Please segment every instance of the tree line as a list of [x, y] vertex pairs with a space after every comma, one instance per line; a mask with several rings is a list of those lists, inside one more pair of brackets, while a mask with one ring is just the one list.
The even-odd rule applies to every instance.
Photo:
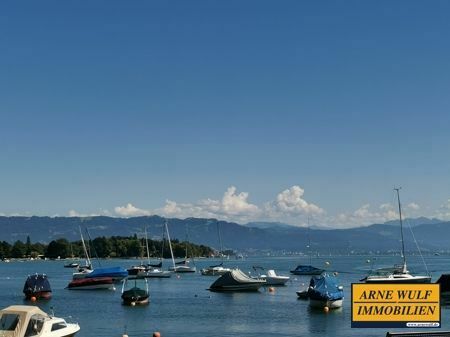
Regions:
[[[52, 259], [60, 258], [85, 257], [81, 240], [70, 242], [66, 239], [62, 238], [54, 240], [47, 244], [39, 243], [32, 243], [29, 236], [25, 242], [18, 240], [11, 244], [5, 241], [0, 242], [0, 259], [15, 258], [33, 258], [44, 257]], [[119, 236], [107, 237], [98, 237], [86, 243], [89, 255], [93, 258], [116, 258], [145, 257], [147, 256], [145, 239], [140, 239], [136, 235], [131, 237], [123, 237]], [[185, 258], [187, 249], [187, 257], [209, 257], [215, 253], [210, 247], [203, 245], [197, 245], [189, 242], [176, 240], [171, 240], [173, 252], [176, 258]], [[147, 242], [149, 250], [150, 256], [154, 258], [162, 257], [167, 258], [171, 258], [168, 240], [157, 241], [148, 239]]]

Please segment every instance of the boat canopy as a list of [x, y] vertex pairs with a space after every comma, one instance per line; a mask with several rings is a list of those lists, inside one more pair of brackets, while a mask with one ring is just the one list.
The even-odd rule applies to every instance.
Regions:
[[310, 298], [320, 300], [337, 300], [343, 298], [343, 291], [341, 286], [339, 286], [337, 278], [327, 273], [324, 273], [319, 276], [313, 276], [310, 281], [310, 284], [308, 290], [308, 294]]

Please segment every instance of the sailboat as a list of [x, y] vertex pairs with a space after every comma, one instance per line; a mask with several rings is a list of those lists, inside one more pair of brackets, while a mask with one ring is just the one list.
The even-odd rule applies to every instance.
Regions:
[[385, 274], [379, 271], [369, 275], [362, 280], [366, 283], [431, 283], [431, 275], [411, 275], [407, 269], [407, 265], [405, 253], [404, 239], [403, 234], [403, 225], [399, 192], [400, 188], [394, 188], [397, 194], [398, 207], [400, 224], [402, 249], [401, 254], [402, 252], [403, 262], [401, 268], [395, 267], [390, 269], [385, 267]]
[[308, 220], [308, 227], [307, 231], [308, 241], [308, 247], [307, 245], [309, 256], [309, 265], [299, 265], [294, 269], [290, 271], [292, 274], [297, 275], [320, 275], [323, 271], [324, 273], [324, 269], [317, 268], [313, 266], [312, 265], [312, 255], [311, 246], [310, 235], [309, 218]]
[[[147, 234], [147, 230], [146, 228], [144, 229], [145, 233], [145, 245], [147, 254], [147, 258], [148, 262], [144, 270], [139, 271], [137, 274], [138, 277], [153, 278], [170, 278], [172, 274], [170, 271], [166, 271], [162, 270], [162, 261], [161, 261], [157, 264], [151, 264], [150, 261], [150, 255], [149, 251]], [[164, 243], [164, 238], [163, 241]]]
[[128, 275], [128, 271], [120, 267], [101, 267], [92, 269], [92, 265], [90, 257], [80, 228], [80, 232], [83, 248], [86, 258], [86, 266], [79, 268], [78, 272], [73, 273], [73, 280], [89, 278], [90, 279], [103, 280], [108, 281], [105, 279], [111, 278], [115, 282], [120, 281]]
[[166, 231], [168, 239], [169, 247], [171, 255], [172, 263], [172, 267], [169, 267], [169, 271], [172, 271], [178, 273], [192, 273], [196, 272], [196, 267], [194, 266], [189, 266], [187, 259], [187, 241], [186, 243], [186, 247], [185, 258], [184, 260], [177, 263], [175, 262], [169, 233], [167, 221], [166, 220], [165, 225]]
[[212, 265], [206, 268], [201, 269], [201, 274], [205, 276], [210, 276], [223, 275], [226, 273], [231, 271], [232, 269], [224, 267], [223, 266], [224, 261], [223, 248], [219, 225], [219, 222], [217, 222], [217, 229], [219, 241], [220, 249], [221, 263], [217, 265]]

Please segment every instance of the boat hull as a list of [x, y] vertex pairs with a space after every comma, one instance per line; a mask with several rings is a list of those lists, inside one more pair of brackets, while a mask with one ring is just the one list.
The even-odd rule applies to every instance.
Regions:
[[208, 290], [215, 292], [246, 292], [257, 291], [265, 284], [258, 283], [256, 284], [247, 284], [237, 285], [223, 286], [211, 288]]
[[310, 301], [309, 303], [311, 307], [316, 308], [323, 308], [327, 307], [330, 309], [334, 309], [341, 308], [343, 304], [343, 299], [331, 300], [326, 300], [310, 299]]
[[367, 278], [365, 279], [365, 283], [369, 283], [384, 284], [400, 283], [405, 284], [421, 284], [430, 283], [431, 281], [431, 277], [416, 277], [412, 278]]
[[101, 289], [105, 290], [114, 289], [114, 286], [112, 278], [108, 277], [103, 277], [99, 278], [93, 278], [75, 279], [71, 282], [69, 284], [66, 289], [73, 290], [101, 290]]

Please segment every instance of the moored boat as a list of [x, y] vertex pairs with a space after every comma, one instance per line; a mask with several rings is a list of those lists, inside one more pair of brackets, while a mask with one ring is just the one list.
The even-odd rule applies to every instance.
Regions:
[[259, 278], [266, 281], [266, 285], [271, 286], [281, 286], [285, 285], [290, 278], [291, 277], [287, 276], [277, 275], [273, 269], [269, 269], [266, 274], [260, 274]]
[[49, 315], [37, 307], [36, 306], [14, 305], [1, 310], [0, 313], [0, 336], [23, 337], [33, 336], [42, 337], [73, 337], [80, 329], [79, 325], [74, 323], [67, 323], [64, 319]]
[[324, 269], [317, 268], [313, 266], [309, 265], [299, 265], [294, 269], [289, 272], [295, 275], [319, 275], [324, 272]]
[[149, 303], [149, 292], [147, 280], [144, 278], [138, 278], [135, 277], [131, 278], [124, 278], [122, 288], [122, 293], [121, 297], [124, 305], [140, 305]]
[[311, 278], [307, 293], [310, 303], [310, 307], [315, 307], [322, 308], [327, 307], [330, 309], [338, 308], [342, 307], [344, 296], [343, 287], [339, 285], [336, 277], [327, 273], [324, 273], [319, 276], [314, 276]]
[[114, 283], [112, 277], [98, 277], [96, 278], [86, 278], [74, 279], [68, 284], [67, 289], [74, 290], [97, 290], [101, 289], [114, 290]]
[[404, 241], [403, 234], [403, 229], [402, 212], [399, 193], [400, 188], [394, 188], [397, 194], [398, 207], [399, 213], [400, 228], [401, 238], [401, 250], [403, 261], [403, 263], [401, 267], [395, 266], [391, 269], [387, 268], [381, 269], [376, 272], [368, 275], [362, 280], [366, 283], [431, 283], [431, 275], [413, 275], [408, 271], [407, 266]]
[[234, 269], [219, 277], [216, 281], [212, 283], [209, 289], [211, 291], [257, 291], [261, 287], [266, 284], [265, 280], [251, 278], [240, 270], [238, 269]]
[[28, 276], [25, 282], [23, 290], [26, 299], [29, 300], [33, 298], [38, 299], [50, 299], [52, 296], [52, 291], [48, 279], [47, 275], [43, 274], [36, 274]]
[[218, 276], [222, 275], [232, 270], [233, 269], [229, 268], [223, 267], [223, 263], [220, 263], [222, 264], [210, 266], [206, 268], [201, 269], [201, 274], [205, 276]]

